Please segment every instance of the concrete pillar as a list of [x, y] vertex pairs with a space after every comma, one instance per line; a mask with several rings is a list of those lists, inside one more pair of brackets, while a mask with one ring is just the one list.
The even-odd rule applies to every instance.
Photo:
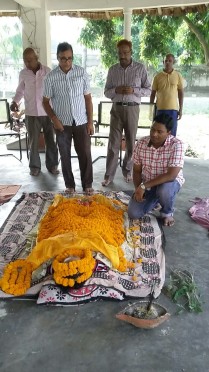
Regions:
[[41, 7], [33, 9], [31, 8], [21, 7], [21, 12], [20, 17], [22, 24], [23, 28], [22, 32], [23, 46], [23, 50], [28, 47], [34, 48], [37, 52], [41, 63], [51, 68], [51, 46], [50, 23], [50, 14], [47, 8], [47, 2], [41, 0]]
[[123, 9], [124, 19], [124, 38], [130, 40], [131, 40], [131, 25], [132, 9], [130, 8], [125, 8]]

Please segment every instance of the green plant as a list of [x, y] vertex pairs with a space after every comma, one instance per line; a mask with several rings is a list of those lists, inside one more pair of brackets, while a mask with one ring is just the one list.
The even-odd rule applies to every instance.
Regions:
[[169, 284], [164, 288], [165, 292], [177, 305], [180, 309], [178, 313], [184, 310], [189, 310], [187, 311], [198, 313], [202, 312], [202, 306], [196, 283], [195, 283], [193, 275], [189, 271], [185, 270], [175, 269], [171, 271]]
[[188, 145], [186, 151], [185, 152], [185, 156], [196, 158], [198, 158], [199, 155], [192, 149], [190, 145]]

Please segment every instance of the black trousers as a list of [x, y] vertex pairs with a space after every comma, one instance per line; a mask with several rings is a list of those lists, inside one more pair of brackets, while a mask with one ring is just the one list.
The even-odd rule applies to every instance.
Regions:
[[91, 141], [90, 137], [87, 132], [86, 124], [80, 125], [64, 126], [64, 131], [61, 133], [60, 131], [56, 131], [57, 141], [61, 158], [62, 173], [64, 178], [65, 186], [68, 188], [75, 188], [75, 182], [74, 177], [72, 172], [71, 157], [71, 149], [72, 139], [73, 139], [75, 150], [78, 156], [79, 165], [80, 171], [81, 182], [83, 190], [87, 188], [91, 188], [93, 181], [93, 172], [91, 152]]

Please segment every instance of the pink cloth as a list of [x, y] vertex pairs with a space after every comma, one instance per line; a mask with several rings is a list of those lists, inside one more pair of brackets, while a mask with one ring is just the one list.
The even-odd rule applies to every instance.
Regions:
[[42, 105], [43, 91], [43, 82], [44, 78], [51, 69], [40, 64], [40, 68], [35, 74], [30, 70], [26, 68], [20, 71], [19, 78], [19, 84], [17, 88], [16, 93], [13, 99], [18, 105], [23, 97], [25, 102], [25, 115], [32, 116], [47, 116], [47, 115]]
[[9, 201], [17, 192], [21, 186], [19, 185], [0, 185], [0, 205], [1, 205]]
[[202, 226], [208, 229], [209, 229], [209, 198], [204, 198], [202, 199], [197, 197], [193, 200], [194, 204], [189, 210], [190, 215], [193, 220]]

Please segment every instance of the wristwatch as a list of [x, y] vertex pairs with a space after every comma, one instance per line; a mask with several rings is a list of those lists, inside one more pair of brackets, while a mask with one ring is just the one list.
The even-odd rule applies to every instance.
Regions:
[[144, 190], [146, 190], [146, 188], [143, 182], [140, 184], [140, 187]]

